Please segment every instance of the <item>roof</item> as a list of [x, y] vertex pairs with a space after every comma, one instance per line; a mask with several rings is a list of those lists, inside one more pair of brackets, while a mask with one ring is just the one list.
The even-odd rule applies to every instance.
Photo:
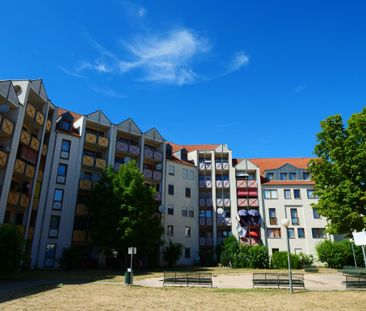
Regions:
[[[285, 165], [285, 164], [289, 164], [297, 168], [303, 169], [307, 169], [307, 168], [309, 161], [313, 159], [314, 158], [255, 158], [253, 159], [249, 159], [252, 163], [259, 167], [262, 175], [267, 170], [277, 169]], [[239, 162], [242, 159], [238, 159]]]
[[180, 145], [170, 142], [168, 143], [172, 146], [173, 152], [173, 153], [178, 151], [182, 149], [186, 149], [189, 152], [197, 150], [207, 151], [214, 150], [223, 144], [205, 144], [187, 145]]
[[282, 181], [284, 180], [279, 180], [263, 181], [262, 179], [262, 184], [267, 186], [268, 185], [305, 185], [313, 185], [316, 183], [310, 180], [290, 180]]
[[74, 122], [80, 119], [83, 115], [79, 114], [75, 112], [69, 111], [71, 110], [67, 110], [63, 108], [58, 107], [60, 108], [57, 108], [57, 115], [59, 116], [67, 112], [68, 112], [73, 116], [74, 120]]
[[181, 164], [190, 166], [195, 167], [197, 166], [195, 165], [189, 161], [184, 161], [174, 156], [171, 157], [173, 158], [167, 158], [167, 160], [170, 160]]

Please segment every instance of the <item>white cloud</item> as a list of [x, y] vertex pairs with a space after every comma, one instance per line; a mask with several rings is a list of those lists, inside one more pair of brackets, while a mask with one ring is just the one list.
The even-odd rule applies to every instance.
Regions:
[[236, 53], [228, 67], [228, 71], [231, 72], [238, 70], [249, 63], [249, 56], [243, 52], [241, 51], [237, 53]]
[[127, 96], [116, 91], [110, 88], [103, 88], [95, 86], [90, 86], [90, 89], [95, 92], [110, 97], [122, 99], [126, 98]]
[[145, 16], [147, 12], [147, 10], [143, 7], [139, 7], [137, 11], [138, 16], [141, 17], [145, 17]]

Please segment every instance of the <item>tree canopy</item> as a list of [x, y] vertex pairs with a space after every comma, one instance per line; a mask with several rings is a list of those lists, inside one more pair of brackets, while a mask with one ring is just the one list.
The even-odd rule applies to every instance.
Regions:
[[121, 165], [119, 171], [115, 172], [111, 167], [107, 168], [93, 190], [91, 198], [88, 204], [88, 208], [90, 215], [90, 226], [91, 236], [95, 244], [107, 250], [115, 249], [124, 254], [129, 246], [137, 246], [139, 255], [148, 254], [156, 250], [160, 243], [163, 229], [161, 225], [160, 216], [158, 212], [157, 203], [154, 199], [155, 190], [151, 187], [144, 184], [144, 178], [142, 174], [138, 169], [135, 162], [132, 161], [126, 164]]
[[316, 185], [315, 189], [319, 199], [318, 203], [314, 205], [322, 216], [326, 217], [329, 221], [328, 228], [328, 232], [333, 233], [341, 233], [350, 234], [355, 230], [360, 231], [365, 228], [366, 224], [366, 107], [362, 112], [353, 114], [350, 118], [346, 127], [340, 115], [331, 116], [321, 122], [321, 130], [317, 135], [317, 144], [315, 147], [315, 153], [318, 158], [311, 161], [309, 166], [309, 170]]

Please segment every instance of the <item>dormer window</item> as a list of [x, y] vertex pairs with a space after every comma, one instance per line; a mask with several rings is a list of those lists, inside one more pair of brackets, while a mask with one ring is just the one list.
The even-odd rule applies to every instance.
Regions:
[[69, 112], [65, 112], [67, 113], [62, 114], [58, 120], [57, 123], [57, 129], [69, 132], [71, 132], [73, 127], [74, 118]]
[[61, 120], [60, 125], [59, 123], [59, 128], [66, 131], [71, 131], [71, 127], [72, 125], [70, 121], [66, 120]]
[[280, 179], [283, 180], [287, 180], [287, 173], [280, 173]]
[[266, 173], [266, 178], [269, 180], [273, 180], [274, 174], [272, 173]]

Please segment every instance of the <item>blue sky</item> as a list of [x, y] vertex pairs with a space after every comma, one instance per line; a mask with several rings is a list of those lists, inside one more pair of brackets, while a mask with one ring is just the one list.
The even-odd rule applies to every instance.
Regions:
[[131, 116], [143, 131], [155, 127], [169, 140], [182, 144], [209, 143], [227, 143], [237, 157], [276, 157], [311, 156], [321, 119], [339, 112], [346, 120], [352, 113], [361, 111], [366, 99], [366, 20], [364, 16], [366, 5], [365, 1], [187, 1], [126, 1], [122, 0], [88, 1], [19, 1], [2, 3], [0, 65], [1, 79], [14, 78], [43, 78], [49, 96], [55, 104], [77, 112], [87, 113], [102, 109], [115, 124]]

